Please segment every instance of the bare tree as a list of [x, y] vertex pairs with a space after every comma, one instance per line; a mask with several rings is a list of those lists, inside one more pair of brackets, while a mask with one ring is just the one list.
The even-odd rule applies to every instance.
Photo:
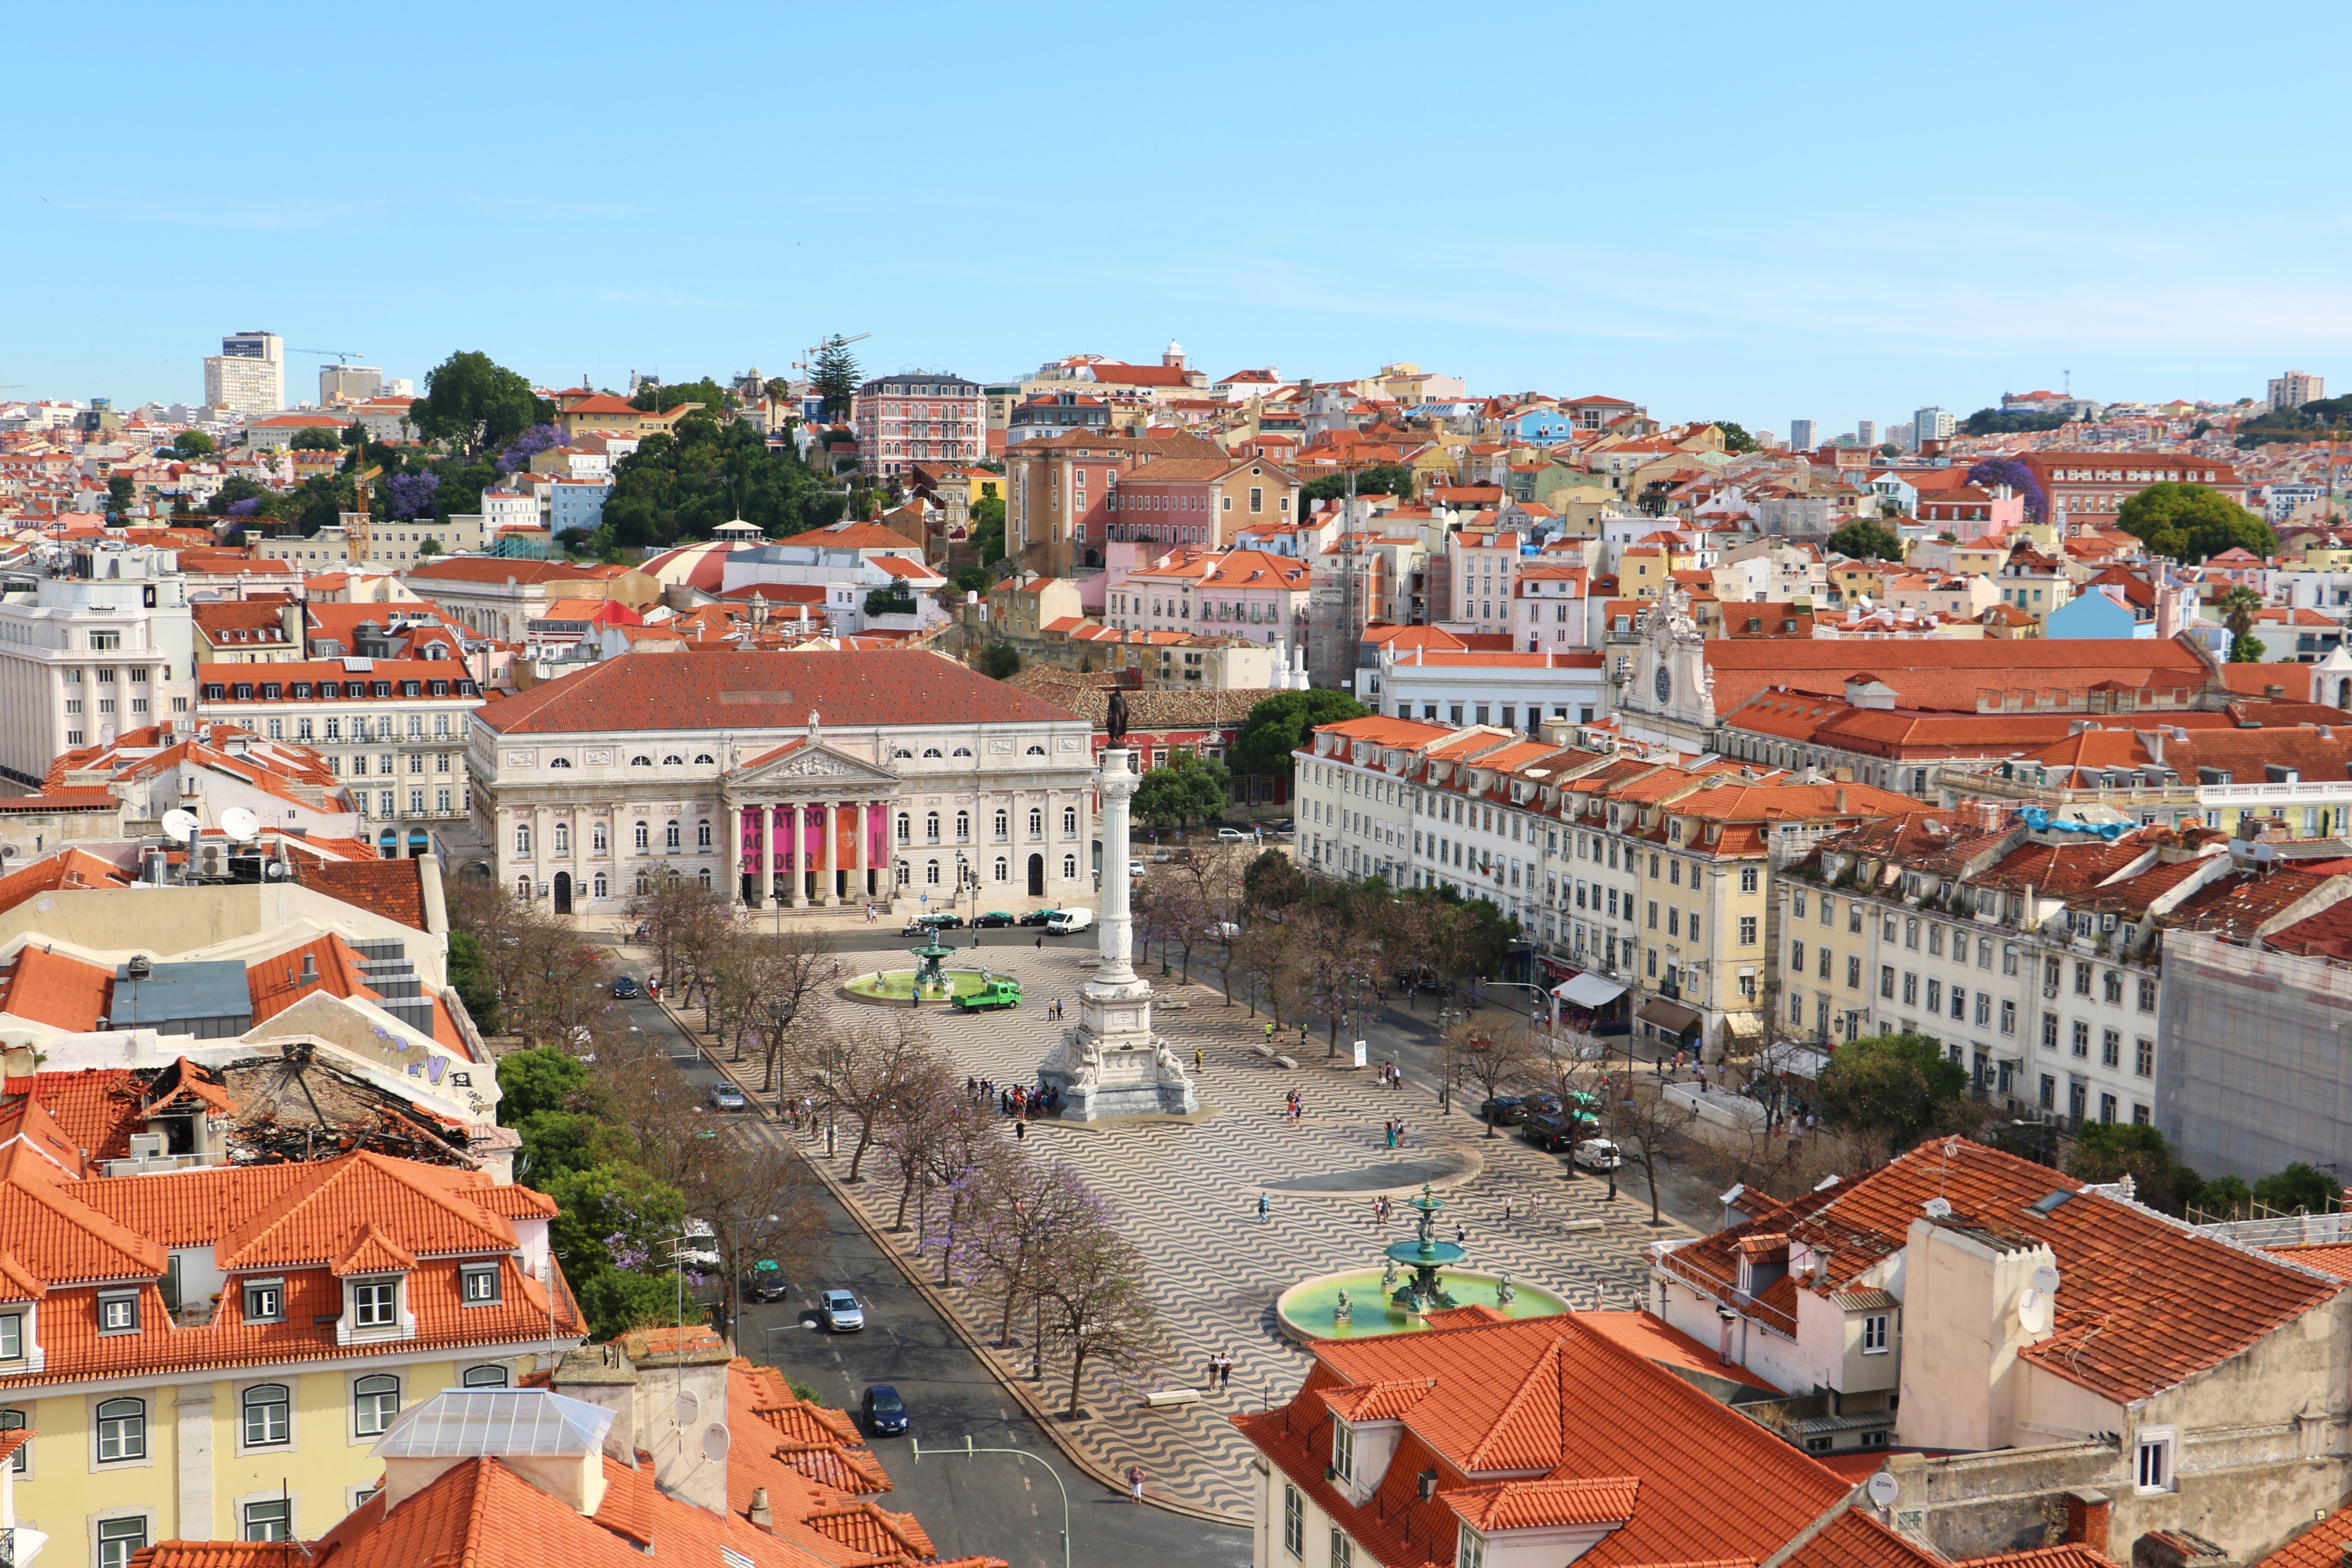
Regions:
[[613, 1036], [626, 1033], [627, 1023], [610, 996], [611, 967], [604, 949], [583, 941], [578, 932], [495, 883], [460, 877], [450, 882], [449, 911], [453, 927], [474, 938], [483, 968], [497, 996], [502, 1032], [520, 1036], [527, 1047], [559, 1046], [578, 1055], [604, 1050]]
[[641, 940], [654, 949], [664, 985], [684, 1003], [705, 983], [719, 944], [734, 930], [733, 906], [719, 891], [704, 887], [698, 880], [679, 875], [674, 866], [656, 869], [645, 883], [646, 891], [633, 896], [625, 906], [627, 915], [644, 934]]
[[1060, 1266], [1062, 1248], [1106, 1220], [1105, 1206], [1067, 1165], [1012, 1161], [994, 1167], [991, 1180], [975, 1190], [975, 1204], [966, 1221], [962, 1251], [968, 1278], [998, 1304], [1000, 1319], [997, 1345], [1010, 1345], [1014, 1314], [1040, 1300], [1041, 1290]]
[[880, 1134], [901, 1112], [901, 1098], [909, 1085], [933, 1064], [930, 1038], [919, 1019], [906, 1012], [859, 1007], [794, 1028], [786, 1040], [795, 1076], [809, 1087], [831, 1114], [850, 1119], [858, 1130], [846, 1182], [860, 1182], [864, 1158]]
[[640, 1034], [623, 1035], [597, 1053], [593, 1066], [610, 1094], [611, 1114], [634, 1140], [644, 1166], [663, 1181], [681, 1186], [705, 1144], [717, 1136], [695, 1088], [670, 1065], [667, 1037]]
[[937, 1162], [940, 1144], [955, 1141], [960, 1130], [956, 1124], [972, 1119], [977, 1112], [942, 1062], [935, 1061], [922, 1063], [903, 1082], [898, 1096], [898, 1111], [881, 1134], [882, 1149], [902, 1188], [892, 1231], [904, 1232], [912, 1195]]
[[1666, 1095], [1661, 1086], [1641, 1084], [1630, 1071], [1621, 1079], [1612, 1079], [1603, 1094], [1607, 1125], [1621, 1152], [1642, 1168], [1648, 1182], [1653, 1228], [1662, 1225], [1658, 1181], [1659, 1163], [1678, 1157], [1693, 1142], [1689, 1132], [1697, 1116], [1696, 1111]]
[[1117, 1233], [1106, 1206], [1091, 1219], [1069, 1228], [1056, 1238], [1052, 1263], [1039, 1282], [1038, 1294], [1046, 1323], [1070, 1356], [1066, 1417], [1077, 1418], [1083, 1375], [1088, 1364], [1108, 1364], [1114, 1374], [1139, 1381], [1164, 1358], [1167, 1343], [1147, 1281], [1143, 1256]]
[[1286, 919], [1261, 915], [1251, 920], [1235, 945], [1234, 967], [1249, 989], [1251, 1015], [1255, 1016], [1261, 999], [1278, 1029], [1284, 1026], [1286, 1011], [1300, 986], [1309, 943], [1307, 919], [1294, 909]]
[[1303, 1002], [1327, 1022], [1327, 1060], [1337, 1054], [1341, 1026], [1360, 1016], [1365, 998], [1375, 990], [1381, 957], [1377, 948], [1353, 924], [1335, 919], [1318, 911], [1290, 917], [1303, 925], [1300, 977]]
[[740, 1281], [757, 1261], [775, 1261], [787, 1278], [808, 1279], [825, 1250], [828, 1228], [816, 1201], [817, 1186], [797, 1151], [734, 1132], [699, 1143], [693, 1166], [682, 1185], [691, 1217], [710, 1226], [712, 1249], [719, 1253], [727, 1279], [730, 1325], [740, 1319]]
[[1199, 852], [1188, 871], [1194, 891], [1201, 924], [1199, 940], [1206, 963], [1217, 975], [1228, 1006], [1233, 1004], [1233, 980], [1246, 911], [1242, 878], [1243, 860], [1239, 853], [1219, 850]]
[[[1488, 1100], [1549, 1073], [1548, 1062], [1540, 1047], [1531, 1039], [1523, 1023], [1517, 1022], [1496, 1029], [1465, 1020], [1450, 1027], [1441, 1043], [1441, 1067], [1451, 1082], [1475, 1083]], [[1487, 1119], [1486, 1137], [1497, 1135], [1492, 1118]]]

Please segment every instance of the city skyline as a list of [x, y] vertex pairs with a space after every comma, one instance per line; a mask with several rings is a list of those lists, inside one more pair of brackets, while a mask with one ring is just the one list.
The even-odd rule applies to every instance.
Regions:
[[[1434, 23], [1396, 7], [1329, 17], [1254, 15], [1250, 60], [1213, 25], [1171, 36], [1126, 21], [1013, 47], [961, 13], [908, 12], [930, 46], [885, 79], [848, 65], [875, 41], [854, 19], [733, 16], [726, 52], [699, 34], [612, 45], [594, 23], [558, 32], [433, 8], [373, 47], [388, 95], [349, 120], [385, 130], [386, 161], [355, 166], [299, 114], [257, 120], [234, 171], [172, 156], [197, 80], [299, 77], [302, 46], [268, 26], [233, 39], [135, 29], [109, 59], [119, 89], [98, 118], [59, 80], [26, 84], [34, 120], [81, 123], [76, 162], [19, 182], [6, 199], [24, 255], [72, 257], [79, 296], [17, 317], [0, 341], [0, 379], [37, 395], [190, 402], [222, 335], [256, 326], [285, 338], [298, 402], [327, 348], [415, 379], [456, 349], [478, 349], [549, 385], [786, 370], [824, 331], [873, 332], [859, 352], [869, 373], [918, 366], [995, 381], [1077, 350], [1149, 361], [1174, 336], [1212, 375], [1256, 365], [1330, 380], [1403, 359], [1465, 377], [1476, 392], [1611, 392], [1675, 415], [1779, 430], [1811, 416], [1832, 434], [1934, 403], [1964, 414], [2009, 392], [2063, 386], [2101, 399], [2258, 398], [2284, 364], [2326, 373], [2352, 335], [2327, 238], [2350, 222], [2338, 196], [2214, 139], [2175, 139], [2157, 159], [2122, 150], [2167, 102], [2240, 123], [2318, 74], [2345, 18], [2309, 9], [2293, 60], [2257, 59], [2258, 42], [2035, 12], [2036, 61], [2090, 59], [2058, 99], [2028, 70], [1992, 73], [1929, 23], [1892, 16], [1832, 64], [1807, 28], [1740, 37], [1741, 70], [1726, 79], [1693, 57], [1687, 99], [1613, 68], [1563, 85], [1541, 51], [1494, 51], [1467, 92], [1396, 79], [1397, 46]], [[1896, 83], [1907, 117], [1947, 131], [1885, 174], [1843, 171], [1855, 101], [1832, 80]], [[551, 99], [480, 95], [441, 67], [442, 29], [459, 27], [481, 58], [529, 57]], [[1585, 57], [1622, 62], [1654, 42], [1636, 17], [1580, 20]], [[68, 46], [60, 19], [32, 16], [16, 27], [30, 53]], [[1171, 114], [1120, 115], [1106, 93], [1158, 89]], [[1354, 157], [1314, 108], [1325, 92], [1354, 128]], [[1066, 102], [1031, 99], [1019, 81], [1078, 83]], [[2300, 214], [2289, 225], [2236, 222], [2250, 211]], [[1263, 59], [1306, 62], [1276, 83]]]

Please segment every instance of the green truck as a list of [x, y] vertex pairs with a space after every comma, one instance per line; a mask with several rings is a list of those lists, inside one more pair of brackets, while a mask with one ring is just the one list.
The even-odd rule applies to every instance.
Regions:
[[977, 991], [953, 998], [953, 1005], [959, 1009], [969, 1013], [1020, 1005], [1023, 998], [1020, 981], [1008, 977], [990, 977]]

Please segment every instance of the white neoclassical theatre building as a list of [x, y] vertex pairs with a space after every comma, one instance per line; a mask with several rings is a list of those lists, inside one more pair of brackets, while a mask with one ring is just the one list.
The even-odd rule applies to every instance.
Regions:
[[1092, 895], [1091, 726], [1085, 720], [928, 652], [866, 652], [633, 653], [602, 663], [476, 711], [470, 738], [474, 818], [504, 883], [561, 913], [616, 913], [656, 875], [690, 876], [755, 908], [774, 899], [799, 907], [894, 898], [947, 908], [962, 883], [979, 906]]

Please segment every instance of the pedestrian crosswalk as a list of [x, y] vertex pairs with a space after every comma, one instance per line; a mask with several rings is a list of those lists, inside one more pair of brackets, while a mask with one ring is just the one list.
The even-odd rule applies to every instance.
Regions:
[[[1484, 1124], [1460, 1113], [1444, 1118], [1424, 1091], [1379, 1088], [1373, 1073], [1328, 1068], [1316, 1043], [1289, 1071], [1248, 1049], [1263, 1024], [1204, 987], [1177, 992], [1192, 1005], [1156, 1012], [1158, 1029], [1187, 1065], [1201, 1052], [1198, 1093], [1207, 1116], [1192, 1126], [1156, 1122], [1090, 1126], [1035, 1122], [1022, 1147], [1028, 1158], [1065, 1161], [1117, 1207], [1121, 1227], [1146, 1254], [1171, 1347], [1165, 1364], [1139, 1379], [1089, 1375], [1082, 1402], [1093, 1415], [1065, 1432], [1114, 1473], [1139, 1461], [1170, 1496], [1245, 1523], [1251, 1515], [1247, 1448], [1227, 1417], [1288, 1396], [1304, 1373], [1307, 1357], [1276, 1331], [1273, 1301], [1281, 1289], [1305, 1276], [1378, 1263], [1381, 1248], [1406, 1234], [1403, 1218], [1377, 1223], [1369, 1193], [1274, 1192], [1261, 1218], [1256, 1199], [1269, 1186], [1449, 1154], [1469, 1173], [1444, 1188], [1447, 1225], [1465, 1224], [1474, 1268], [1497, 1270], [1556, 1292], [1581, 1310], [1638, 1307], [1647, 1281], [1643, 1248], [1681, 1229], [1651, 1230], [1646, 1202], [1606, 1203], [1604, 1180], [1570, 1176], [1564, 1162], [1510, 1137], [1483, 1138]], [[1056, 1032], [1045, 1003], [1077, 997], [1080, 955], [990, 948], [991, 967], [1020, 977], [1031, 1003], [1016, 1012], [970, 1019], [943, 1010], [929, 1022], [963, 1072], [1005, 1084], [1028, 1082]], [[1147, 1409], [1140, 1396], [1150, 1388], [1207, 1385], [1209, 1361], [1222, 1352], [1235, 1358], [1230, 1386], [1193, 1405]], [[885, 1227], [894, 1218], [898, 1195], [887, 1182], [867, 1182], [851, 1193]], [[1382, 1124], [1400, 1115], [1406, 1124], [1402, 1149], [1388, 1149]], [[1282, 1113], [1287, 1091], [1300, 1092], [1305, 1113], [1295, 1124]], [[997, 1353], [1007, 1371], [1028, 1372], [1027, 1351]], [[821, 1157], [821, 1134], [796, 1138]], [[1065, 1396], [1047, 1365], [1051, 1403]]]

